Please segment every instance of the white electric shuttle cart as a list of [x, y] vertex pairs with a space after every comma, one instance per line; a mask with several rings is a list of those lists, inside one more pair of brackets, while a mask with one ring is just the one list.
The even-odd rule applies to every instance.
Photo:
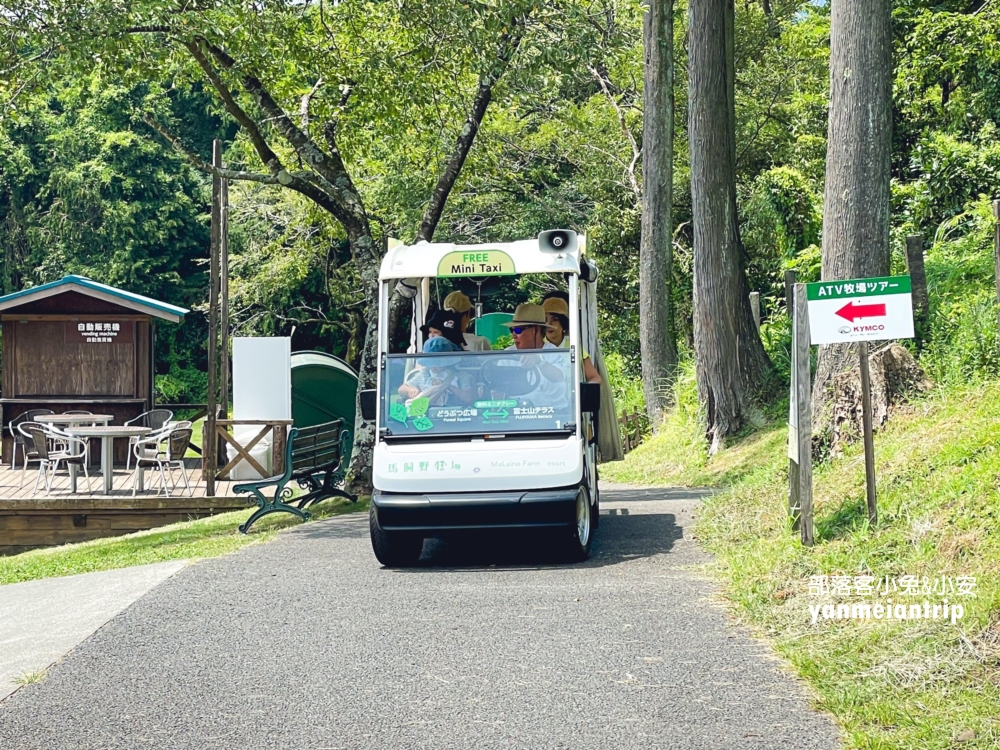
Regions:
[[[586, 237], [567, 230], [550, 230], [531, 240], [464, 246], [423, 242], [408, 246], [392, 241], [380, 269], [377, 390], [362, 393], [362, 412], [376, 423], [370, 531], [375, 557], [388, 567], [416, 564], [425, 537], [483, 529], [544, 529], [545, 543], [558, 544], [567, 558], [586, 560], [598, 519], [596, 436], [601, 387], [583, 382], [583, 352], [596, 351], [596, 294], [587, 288], [596, 280], [597, 267], [582, 255]], [[569, 295], [569, 347], [477, 352], [423, 353], [420, 326], [449, 290], [467, 288], [480, 316], [490, 304], [489, 292], [498, 288], [500, 278], [536, 273], [564, 283]], [[389, 298], [394, 288], [413, 301], [408, 353], [390, 353], [403, 347], [390, 347]], [[401, 385], [413, 383], [454, 384], [451, 390], [427, 389], [428, 396], [406, 397], [414, 391]]]

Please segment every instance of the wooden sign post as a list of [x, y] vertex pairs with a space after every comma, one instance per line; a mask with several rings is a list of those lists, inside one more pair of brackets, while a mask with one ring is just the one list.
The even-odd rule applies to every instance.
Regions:
[[[994, 230], [994, 244], [995, 276], [996, 296], [998, 304], [998, 333], [1000, 333], [1000, 200], [994, 200], [992, 205], [995, 223]], [[1000, 342], [1000, 336], [998, 336], [998, 342]]]
[[792, 312], [793, 316], [792, 366], [789, 411], [789, 512], [792, 518], [793, 529], [800, 531], [803, 545], [810, 546], [814, 543], [814, 532], [812, 506], [811, 427], [811, 390], [810, 337], [806, 285], [795, 283]]
[[808, 304], [809, 327], [812, 344], [857, 343], [859, 348], [868, 517], [873, 526], [877, 520], [877, 516], [868, 345], [868, 341], [914, 337], [913, 295], [911, 276], [899, 276], [817, 282], [806, 285]]
[[862, 390], [863, 436], [865, 457], [867, 506], [870, 525], [874, 525], [877, 521], [877, 515], [873, 436], [868, 342], [863, 340], [859, 345], [861, 386]]

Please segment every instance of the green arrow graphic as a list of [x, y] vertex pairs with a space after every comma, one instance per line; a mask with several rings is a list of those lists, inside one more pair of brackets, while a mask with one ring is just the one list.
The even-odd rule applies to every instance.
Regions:
[[497, 412], [484, 411], [483, 414], [484, 418], [489, 419], [504, 419], [508, 417], [508, 412], [505, 408]]

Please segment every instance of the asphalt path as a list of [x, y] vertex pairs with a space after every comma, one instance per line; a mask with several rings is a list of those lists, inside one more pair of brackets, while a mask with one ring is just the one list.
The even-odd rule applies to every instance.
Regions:
[[828, 717], [811, 709], [808, 694], [759, 643], [733, 624], [719, 604], [717, 590], [700, 568], [707, 559], [689, 533], [698, 498], [680, 490], [602, 491], [602, 521], [590, 562], [567, 566], [545, 554], [545, 538], [483, 537], [463, 543], [428, 541], [417, 569], [383, 570], [371, 554], [365, 515], [343, 516], [296, 527], [271, 542], [186, 567], [128, 608], [50, 669], [44, 681], [21, 688], [0, 705], [0, 748], [153, 748], [162, 749], [345, 748], [566, 749], [699, 748], [837, 748], [839, 732]]

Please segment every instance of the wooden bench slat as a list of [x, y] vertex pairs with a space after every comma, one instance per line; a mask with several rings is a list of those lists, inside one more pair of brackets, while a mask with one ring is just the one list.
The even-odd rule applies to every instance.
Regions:
[[325, 437], [322, 439], [293, 445], [293, 453], [297, 453], [333, 445], [340, 445], [340, 435], [335, 436]]
[[[239, 484], [233, 487], [234, 492], [249, 492], [256, 496], [258, 508], [245, 523], [240, 526], [240, 531], [245, 533], [258, 518], [269, 513], [279, 511], [293, 513], [307, 519], [310, 515], [303, 509], [309, 504], [336, 495], [342, 496], [354, 502], [357, 498], [336, 487], [334, 483], [343, 479], [344, 447], [341, 440], [348, 434], [341, 419], [307, 428], [292, 428], [284, 447], [285, 470], [282, 474], [267, 478]], [[310, 490], [303, 498], [282, 499], [282, 492], [290, 481], [299, 481]], [[262, 489], [274, 487], [273, 496], [264, 496]]]
[[292, 452], [292, 460], [300, 460], [311, 456], [324, 455], [334, 452], [340, 453], [340, 447], [339, 443], [329, 443], [324, 445], [315, 447], [310, 447], [306, 449], [302, 449]]
[[323, 468], [328, 464], [337, 463], [340, 459], [339, 454], [330, 453], [310, 459], [298, 461], [293, 460], [292, 466], [294, 474], [304, 469], [307, 470]]
[[329, 431], [304, 438], [296, 437], [293, 441], [293, 448], [296, 449], [303, 447], [307, 447], [314, 444], [336, 442], [340, 442], [340, 432], [335, 432]]
[[305, 460], [297, 462], [293, 461], [292, 467], [294, 475], [303, 470], [309, 471], [313, 471], [325, 468], [327, 464], [334, 464], [338, 463], [340, 459], [339, 454], [327, 454], [327, 456], [319, 457], [315, 460]]

